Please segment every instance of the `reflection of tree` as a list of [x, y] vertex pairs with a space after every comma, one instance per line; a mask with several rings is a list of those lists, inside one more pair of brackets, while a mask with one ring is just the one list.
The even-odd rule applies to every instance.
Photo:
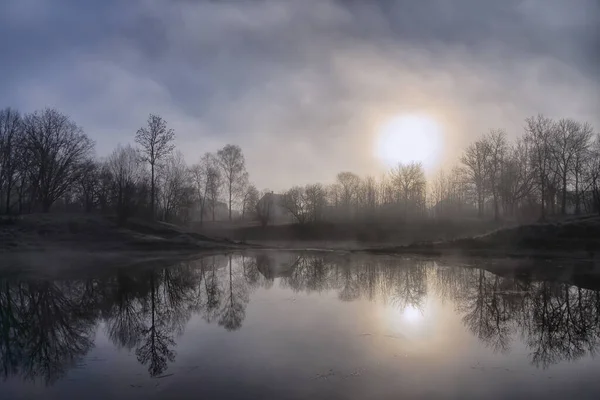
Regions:
[[463, 321], [475, 336], [496, 351], [504, 352], [509, 349], [511, 333], [511, 315], [505, 298], [498, 292], [499, 288], [500, 278], [491, 274], [487, 273], [483, 270], [478, 270], [475, 279], [469, 287], [470, 289], [460, 305], [459, 309], [464, 312]]
[[95, 326], [95, 316], [91, 311], [84, 308], [86, 294], [83, 285], [69, 285], [44, 281], [36, 281], [17, 285], [2, 281], [2, 293], [0, 297], [1, 319], [0, 348], [4, 375], [18, 374], [27, 379], [42, 377], [47, 384], [52, 383], [64, 375], [67, 369], [74, 364], [90, 350], [93, 344], [92, 337]]
[[228, 269], [228, 285], [226, 285], [226, 290], [225, 299], [221, 311], [218, 323], [229, 331], [238, 330], [241, 326], [245, 315], [245, 311], [249, 298], [248, 287], [244, 278], [243, 270], [239, 264], [235, 269], [232, 264], [232, 257], [230, 254]]
[[463, 321], [470, 331], [484, 343], [495, 350], [504, 351], [509, 348], [511, 337], [518, 334], [523, 337], [529, 349], [532, 364], [544, 368], [564, 360], [575, 360], [587, 354], [595, 354], [597, 348], [600, 344], [600, 292], [577, 288], [564, 283], [539, 282], [535, 283], [519, 279], [499, 277], [483, 270], [454, 268], [452, 269], [439, 269], [436, 273], [438, 292], [455, 301], [459, 311], [463, 313]]
[[572, 287], [562, 284], [555, 284], [544, 282], [536, 285], [531, 301], [532, 307], [529, 322], [525, 327], [528, 345], [532, 351], [531, 356], [533, 364], [544, 367], [562, 360], [575, 360], [583, 356], [587, 353], [595, 353], [600, 337], [600, 327], [597, 322], [597, 316], [600, 311], [596, 293]]
[[144, 314], [149, 318], [145, 322], [141, 331], [141, 343], [136, 350], [136, 354], [138, 361], [144, 365], [148, 364], [148, 370], [151, 376], [156, 376], [162, 374], [167, 368], [167, 361], [173, 362], [175, 358], [175, 352], [169, 347], [176, 345], [168, 326], [168, 315], [159, 295], [159, 287], [155, 271], [151, 271], [149, 280], [150, 288], [150, 295], [143, 306]]
[[216, 322], [228, 331], [241, 329], [251, 290], [277, 285], [298, 292], [312, 293], [333, 292], [341, 300], [369, 299], [402, 308], [409, 306], [421, 309], [429, 292], [455, 304], [465, 326], [486, 345], [497, 351], [507, 351], [514, 336], [521, 335], [529, 350], [531, 362], [543, 368], [563, 360], [575, 360], [587, 354], [594, 354], [600, 343], [600, 292], [573, 287], [563, 283], [533, 282], [520, 278], [498, 276], [480, 269], [436, 267], [431, 263], [413, 260], [356, 256], [348, 257], [331, 254], [290, 253], [286, 255], [263, 254], [249, 255], [213, 256], [163, 269], [119, 270], [112, 276], [102, 279], [59, 281], [0, 282], [0, 371], [5, 378], [14, 374], [26, 379], [40, 378], [50, 384], [62, 376], [90, 350], [98, 320], [103, 319], [107, 335], [116, 346], [134, 351], [140, 363], [146, 366], [151, 376], [163, 374], [175, 359], [176, 336], [181, 334], [192, 315], [197, 314], [210, 324]]

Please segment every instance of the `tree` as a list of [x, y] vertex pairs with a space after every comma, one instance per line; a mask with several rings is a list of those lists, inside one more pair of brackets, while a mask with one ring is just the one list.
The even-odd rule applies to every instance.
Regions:
[[82, 165], [82, 172], [78, 182], [79, 186], [80, 198], [84, 211], [88, 213], [92, 212], [97, 199], [97, 194], [99, 183], [99, 175], [100, 169], [98, 164], [91, 158], [84, 161]]
[[535, 176], [530, 163], [530, 153], [527, 141], [520, 139], [509, 149], [501, 172], [498, 193], [502, 202], [504, 210], [509, 216], [514, 216], [517, 204], [532, 194], [534, 187]]
[[403, 204], [404, 217], [407, 218], [409, 210], [409, 202], [412, 209], [411, 212], [420, 211], [424, 205], [425, 199], [425, 195], [426, 183], [424, 171], [421, 163], [415, 162], [407, 164], [398, 164], [390, 173], [392, 184], [396, 193], [396, 201], [399, 202], [402, 198]]
[[305, 191], [302, 187], [298, 186], [294, 186], [282, 195], [281, 206], [288, 210], [290, 213], [296, 220], [300, 224], [304, 224], [307, 222], [309, 214], [308, 208], [308, 204], [306, 195]]
[[468, 146], [461, 158], [461, 162], [465, 167], [469, 180], [474, 187], [477, 201], [478, 214], [479, 218], [483, 218], [485, 201], [488, 190], [488, 169], [491, 150], [489, 144], [484, 140], [479, 140], [469, 146]]
[[507, 150], [507, 145], [506, 134], [503, 130], [497, 129], [499, 130], [491, 130], [484, 140], [486, 142], [489, 149], [489, 158], [487, 162], [486, 170], [493, 201], [494, 211], [494, 218], [497, 222], [500, 218], [499, 211], [500, 196], [499, 195], [499, 188], [502, 170], [503, 168]]
[[590, 146], [594, 132], [592, 126], [588, 123], [584, 123], [576, 139], [575, 148], [575, 156], [573, 169], [574, 179], [575, 211], [576, 214], [580, 214], [581, 208], [582, 193], [580, 189], [584, 179], [585, 168], [594, 152], [590, 150]]
[[200, 216], [200, 225], [203, 224], [206, 202], [208, 194], [208, 173], [210, 165], [213, 164], [213, 160], [214, 156], [210, 153], [205, 153], [198, 163], [191, 166], [190, 169], [190, 176], [195, 189], [200, 208], [199, 210]]
[[82, 165], [92, 152], [94, 144], [85, 134], [82, 129], [66, 116], [54, 109], [46, 109], [26, 116], [25, 121], [23, 146], [28, 163], [28, 172], [34, 189], [32, 197], [39, 199], [44, 212], [48, 212], [55, 201], [69, 190], [79, 178], [82, 172]]
[[587, 185], [590, 189], [592, 193], [595, 208], [598, 213], [600, 213], [600, 134], [598, 134], [591, 148], [590, 155], [588, 162], [586, 166], [586, 177]]
[[540, 114], [535, 117], [526, 118], [526, 125], [525, 129], [526, 133], [525, 137], [528, 142], [531, 157], [530, 161], [534, 169], [538, 187], [540, 188], [541, 212], [541, 220], [545, 219], [546, 211], [547, 189], [548, 189], [552, 158], [551, 144], [555, 129], [555, 123], [550, 119]]
[[128, 145], [123, 147], [119, 146], [114, 150], [108, 158], [106, 164], [109, 172], [114, 183], [114, 188], [113, 201], [119, 222], [123, 223], [135, 212], [136, 206], [136, 194], [139, 184], [142, 179], [143, 171], [142, 167], [138, 161], [138, 152], [132, 146]]
[[[0, 194], [4, 194], [5, 204], [5, 213], [9, 214], [11, 210], [11, 197], [13, 186], [15, 182], [18, 168], [19, 154], [19, 141], [21, 140], [23, 131], [23, 122], [19, 112], [10, 108], [6, 108], [0, 111]], [[2, 200], [0, 198], [0, 205]]]
[[233, 201], [237, 200], [242, 194], [247, 183], [248, 177], [245, 166], [245, 160], [241, 148], [238, 146], [229, 144], [217, 152], [217, 158], [223, 174], [224, 182], [227, 192], [228, 198], [229, 220], [232, 221], [232, 211]]
[[212, 221], [215, 221], [215, 211], [221, 191], [223, 185], [223, 181], [220, 169], [215, 162], [207, 167], [207, 179], [206, 183], [207, 187], [207, 194], [211, 207], [212, 217]]
[[174, 150], [174, 146], [173, 142], [175, 138], [175, 134], [173, 130], [167, 128], [167, 122], [157, 115], [150, 114], [147, 122], [147, 126], [141, 128], [136, 132], [135, 141], [141, 148], [142, 161], [150, 163], [151, 175], [151, 214], [153, 219], [155, 216], [155, 202], [156, 194], [155, 187], [156, 183], [155, 176], [155, 169], [158, 163], [160, 162]]
[[191, 194], [191, 183], [186, 164], [182, 154], [178, 152], [167, 157], [166, 156], [164, 164], [160, 166], [158, 180], [160, 189], [159, 194], [162, 211], [163, 219], [169, 223], [174, 216], [182, 217], [179, 214], [190, 208], [192, 203]]
[[260, 199], [258, 191], [254, 185], [249, 185], [246, 189], [243, 197], [242, 204], [242, 221], [248, 216], [252, 217], [255, 216], [259, 199]]
[[306, 210], [308, 215], [308, 219], [313, 222], [317, 222], [323, 219], [323, 215], [325, 207], [327, 203], [326, 198], [326, 190], [322, 185], [317, 183], [318, 184], [310, 184], [306, 186], [304, 190], [306, 202]]

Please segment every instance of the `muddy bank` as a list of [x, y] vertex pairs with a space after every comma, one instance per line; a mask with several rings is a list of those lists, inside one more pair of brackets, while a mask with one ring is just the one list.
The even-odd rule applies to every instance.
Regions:
[[371, 247], [364, 250], [369, 253], [380, 254], [417, 254], [429, 256], [475, 257], [487, 257], [542, 258], [597, 259], [600, 255], [600, 217], [594, 215], [554, 222], [540, 223], [500, 229], [484, 235], [445, 241], [431, 242], [421, 242], [400, 246], [385, 246]]
[[226, 239], [212, 238], [185, 230], [177, 226], [156, 222], [148, 222], [133, 220], [124, 225], [118, 225], [113, 219], [100, 216], [46, 214], [44, 215], [28, 215], [9, 219], [4, 218], [0, 225], [0, 269], [4, 272], [12, 270], [46, 270], [50, 273], [54, 271], [71, 269], [76, 267], [97, 268], [108, 265], [115, 266], [123, 266], [138, 263], [149, 263], [162, 260], [174, 261], [200, 253], [216, 251], [224, 251], [248, 247], [244, 244]]

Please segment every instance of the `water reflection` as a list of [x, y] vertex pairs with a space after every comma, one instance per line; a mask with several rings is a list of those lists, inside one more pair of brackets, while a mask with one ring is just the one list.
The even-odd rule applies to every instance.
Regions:
[[176, 340], [184, 331], [189, 320], [195, 315], [228, 331], [242, 329], [252, 292], [259, 288], [269, 289], [274, 286], [302, 293], [334, 292], [340, 301], [349, 302], [361, 299], [380, 302], [401, 311], [408, 320], [422, 318], [426, 301], [431, 295], [444, 302], [451, 302], [466, 328], [483, 343], [498, 352], [508, 352], [518, 337], [528, 346], [531, 364], [544, 368], [564, 360], [574, 360], [596, 352], [600, 338], [600, 292], [559, 282], [538, 282], [513, 276], [502, 277], [481, 269], [439, 266], [432, 262], [406, 259], [346, 257], [342, 256], [290, 253], [265, 253], [250, 256], [238, 255], [213, 256], [163, 269], [121, 270], [109, 278], [61, 281], [32, 280], [28, 281], [0, 280], [0, 367], [4, 377], [18, 376], [27, 380], [39, 379], [51, 385], [77, 365], [93, 346], [96, 331], [102, 328], [114, 346], [132, 351], [151, 376], [162, 376], [176, 358]]

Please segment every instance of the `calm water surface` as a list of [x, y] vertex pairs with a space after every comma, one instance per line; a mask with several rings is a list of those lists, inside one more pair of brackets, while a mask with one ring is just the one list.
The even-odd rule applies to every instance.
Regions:
[[486, 270], [449, 263], [385, 257], [350, 256], [337, 254], [265, 253], [259, 254], [214, 256], [161, 269], [143, 268], [115, 271], [96, 278], [53, 280], [0, 279], [0, 398], [91, 399], [215, 398], [226, 399], [393, 399], [405, 398], [530, 399], [600, 399], [600, 361], [594, 357], [600, 345], [600, 292], [571, 285], [568, 280], [539, 280], [515, 274], [496, 275]]

